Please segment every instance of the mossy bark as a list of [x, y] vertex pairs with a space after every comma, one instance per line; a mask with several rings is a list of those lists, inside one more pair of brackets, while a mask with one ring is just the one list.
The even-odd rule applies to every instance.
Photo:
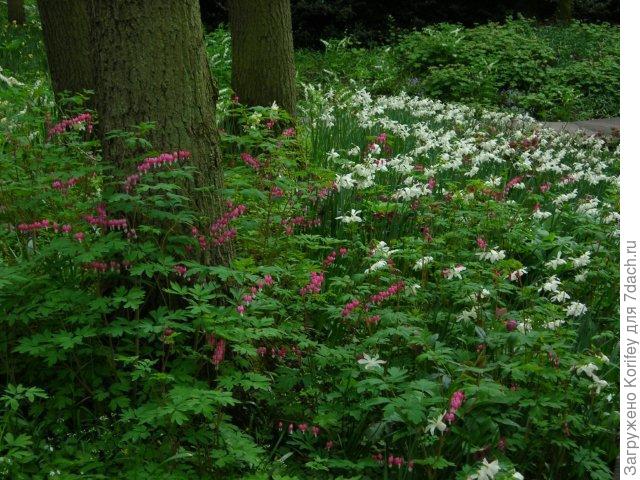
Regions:
[[15, 23], [19, 25], [23, 25], [26, 20], [26, 14], [24, 4], [24, 0], [8, 0], [8, 21], [11, 23]]
[[[210, 71], [206, 55], [198, 0], [90, 0], [92, 15], [91, 31], [94, 54], [95, 101], [98, 114], [98, 133], [101, 137], [105, 159], [127, 173], [133, 173], [129, 159], [133, 153], [126, 148], [121, 138], [110, 139], [105, 135], [112, 130], [129, 130], [143, 122], [153, 122], [157, 125], [146, 137], [157, 151], [187, 150], [191, 152], [190, 163], [196, 169], [193, 182], [184, 185], [184, 194], [189, 196], [196, 211], [210, 221], [221, 212], [222, 165], [215, 111], [218, 90]], [[226, 257], [228, 252], [219, 252], [213, 257]]]
[[38, 8], [40, 15], [50, 75], [54, 92], [58, 96], [65, 91], [72, 93], [79, 93], [85, 90], [93, 90], [94, 86], [92, 70], [92, 59], [90, 47], [90, 30], [87, 0], [37, 0]]
[[296, 95], [295, 88], [295, 75], [290, 0], [228, 0], [229, 18], [232, 40], [232, 87], [240, 102], [249, 105], [270, 106], [274, 101], [291, 114], [295, 114]]

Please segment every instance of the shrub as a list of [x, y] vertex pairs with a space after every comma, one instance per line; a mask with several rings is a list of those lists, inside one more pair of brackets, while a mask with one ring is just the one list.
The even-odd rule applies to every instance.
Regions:
[[527, 113], [543, 120], [577, 120], [619, 116], [619, 28], [606, 25], [594, 25], [574, 22], [566, 26], [540, 26], [531, 21], [521, 19], [469, 28], [458, 25], [440, 24], [402, 35], [391, 46], [367, 51], [342, 45], [340, 49], [333, 48], [322, 54], [302, 51], [298, 56], [298, 68], [304, 82], [350, 83], [385, 94], [401, 90], [447, 101], [457, 101]]

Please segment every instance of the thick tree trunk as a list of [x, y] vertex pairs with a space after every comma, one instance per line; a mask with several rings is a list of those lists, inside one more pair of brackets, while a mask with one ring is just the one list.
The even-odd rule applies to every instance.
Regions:
[[90, 48], [90, 38], [89, 21], [87, 0], [37, 0], [41, 20], [50, 75], [54, 92], [58, 95], [64, 91], [72, 93], [77, 93], [94, 88], [92, 69], [92, 60]]
[[127, 172], [133, 173], [130, 159], [132, 152], [126, 149], [122, 139], [105, 139], [105, 133], [114, 130], [129, 130], [142, 122], [155, 122], [156, 126], [147, 137], [157, 151], [187, 150], [191, 153], [190, 162], [196, 169], [193, 184], [184, 186], [198, 212], [211, 221], [220, 213], [219, 191], [222, 186], [222, 171], [219, 137], [215, 119], [215, 106], [218, 92], [210, 71], [205, 50], [198, 0], [90, 0], [92, 15], [92, 39], [94, 50], [95, 101], [98, 114], [98, 132], [102, 138], [104, 158]]
[[293, 115], [295, 111], [295, 70], [294, 66], [290, 0], [229, 0], [229, 17], [232, 39], [232, 87], [242, 104], [269, 106], [274, 102]]
[[11, 23], [15, 23], [19, 25], [23, 25], [26, 20], [26, 15], [24, 5], [24, 0], [8, 0], [8, 21]]

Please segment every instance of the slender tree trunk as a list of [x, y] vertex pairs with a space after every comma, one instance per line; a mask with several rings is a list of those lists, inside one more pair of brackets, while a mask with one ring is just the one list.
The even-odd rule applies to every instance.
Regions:
[[567, 24], [571, 21], [573, 13], [573, 0], [558, 0], [558, 5], [556, 15], [558, 21], [563, 24]]
[[54, 92], [58, 95], [64, 91], [75, 93], [94, 89], [92, 69], [92, 60], [90, 48], [90, 36], [87, 0], [37, 0], [41, 21], [50, 75]]
[[221, 205], [219, 191], [222, 186], [222, 170], [219, 137], [215, 119], [215, 108], [218, 92], [209, 68], [204, 45], [198, 0], [90, 0], [92, 15], [92, 40], [94, 51], [95, 98], [98, 115], [98, 132], [102, 139], [104, 157], [125, 172], [133, 173], [131, 162], [126, 160], [132, 155], [121, 139], [107, 139], [105, 133], [115, 130], [129, 130], [142, 122], [155, 122], [156, 126], [147, 137], [157, 151], [187, 150], [191, 153], [190, 162], [196, 169], [193, 183], [185, 187], [198, 212], [211, 221], [219, 214]]
[[229, 0], [229, 17], [232, 39], [232, 87], [242, 104], [268, 106], [275, 102], [290, 113], [295, 115], [295, 70], [294, 66], [290, 0]]
[[26, 20], [26, 15], [24, 5], [24, 0], [8, 0], [8, 21], [11, 23], [15, 23], [19, 25], [23, 25]]

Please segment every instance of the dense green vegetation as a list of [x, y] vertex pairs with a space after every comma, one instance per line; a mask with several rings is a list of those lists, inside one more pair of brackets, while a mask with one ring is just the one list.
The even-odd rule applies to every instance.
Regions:
[[[500, 24], [491, 24], [470, 28], [447, 24], [440, 24], [418, 31], [397, 35], [388, 46], [368, 48], [356, 46], [350, 38], [326, 41], [324, 50], [297, 50], [296, 65], [300, 82], [367, 89], [373, 94], [390, 94], [401, 91], [411, 94], [529, 114], [538, 119], [571, 121], [619, 116], [619, 27], [606, 24], [591, 24], [574, 21], [568, 26], [551, 25], [541, 26], [530, 20], [513, 20]], [[3, 47], [0, 56], [0, 65], [7, 71], [41, 74], [46, 64], [37, 24], [32, 21], [28, 27], [16, 30], [2, 36]], [[222, 28], [208, 34], [207, 43], [215, 74], [222, 91], [230, 86], [231, 47], [228, 32]]]
[[387, 46], [368, 49], [355, 47], [347, 40], [327, 42], [324, 52], [300, 51], [298, 66], [301, 80], [305, 82], [350, 85], [369, 88], [374, 93], [388, 94], [399, 91], [428, 96], [445, 101], [457, 101], [528, 113], [541, 120], [577, 120], [619, 116], [619, 27], [604, 24], [599, 25], [574, 22], [567, 26], [540, 26], [529, 20], [512, 20], [502, 24], [491, 24], [470, 28], [446, 24], [439, 24], [420, 31], [400, 35]]
[[[450, 0], [446, 2], [439, 0], [291, 0], [294, 42], [298, 48], [322, 48], [321, 40], [335, 39], [350, 36], [367, 46], [389, 43], [390, 32], [417, 29], [443, 22], [472, 26], [492, 22], [502, 22], [506, 17], [522, 15], [543, 22], [556, 21], [558, 14], [559, 0]], [[594, 23], [620, 23], [619, 0], [572, 0], [572, 17], [578, 20]], [[224, 0], [200, 0], [203, 21], [212, 30], [227, 22], [227, 14]]]
[[[147, 122], [131, 132], [116, 132], [132, 152], [118, 168], [105, 160], [93, 125], [99, 119], [76, 94], [63, 115], [49, 87], [35, 10], [27, 26], [0, 28], [0, 345], [0, 479], [208, 479], [299, 480], [454, 479], [459, 480], [610, 479], [618, 450], [618, 356], [619, 147], [617, 138], [589, 138], [546, 130], [530, 116], [494, 110], [525, 110], [554, 119], [617, 114], [617, 61], [616, 28], [575, 23], [563, 29], [518, 21], [466, 30], [446, 25], [401, 36], [391, 46], [367, 51], [334, 40], [323, 53], [298, 51], [300, 98], [296, 122], [278, 106], [247, 108], [234, 102], [230, 87], [229, 34], [219, 29], [205, 39], [212, 70], [221, 88], [217, 119], [224, 158], [225, 208], [219, 218], [209, 218], [196, 211], [183, 185], [196, 174], [186, 152], [159, 152], [146, 138], [154, 125]], [[231, 263], [217, 266], [208, 261], [220, 245], [234, 245]], [[469, 103], [442, 102], [425, 94]], [[500, 89], [512, 89], [507, 103]]]

